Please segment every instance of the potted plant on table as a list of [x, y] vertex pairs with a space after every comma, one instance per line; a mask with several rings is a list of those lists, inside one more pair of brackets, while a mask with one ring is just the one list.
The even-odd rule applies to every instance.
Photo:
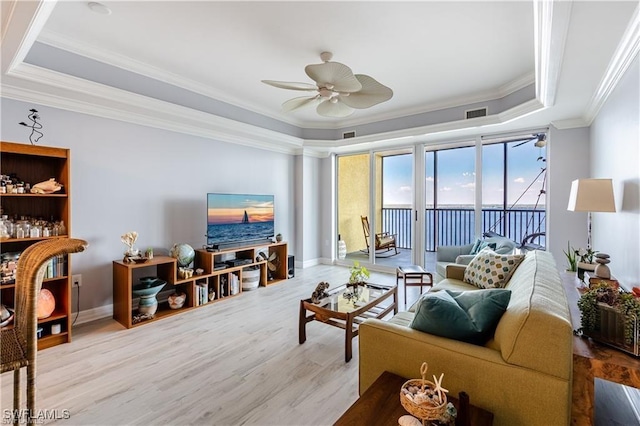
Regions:
[[640, 338], [640, 299], [635, 291], [628, 292], [610, 285], [605, 280], [592, 285], [590, 289], [583, 294], [578, 302], [578, 307], [581, 313], [581, 328], [577, 331], [579, 333], [638, 356], [640, 352], [639, 344]]
[[362, 266], [355, 260], [353, 265], [350, 269], [350, 275], [348, 284], [352, 286], [361, 285], [365, 284], [367, 279], [370, 277], [370, 273], [366, 267]]

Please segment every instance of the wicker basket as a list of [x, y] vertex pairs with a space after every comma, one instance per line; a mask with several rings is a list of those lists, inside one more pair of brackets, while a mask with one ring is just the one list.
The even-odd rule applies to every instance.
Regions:
[[432, 382], [425, 379], [427, 367], [426, 361], [421, 368], [422, 379], [411, 379], [405, 382], [401, 388], [400, 393], [400, 401], [405, 410], [422, 421], [423, 425], [428, 421], [440, 420], [446, 412], [447, 404], [447, 398], [444, 392], [442, 394], [442, 400], [441, 404], [436, 406], [429, 402], [421, 403], [417, 403], [408, 397], [404, 390], [408, 391], [409, 387], [418, 387], [423, 391], [426, 389], [436, 389], [436, 385]]

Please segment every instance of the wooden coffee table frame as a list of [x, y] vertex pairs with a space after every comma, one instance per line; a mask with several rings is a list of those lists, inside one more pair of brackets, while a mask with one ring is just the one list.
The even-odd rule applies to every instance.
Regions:
[[[299, 325], [299, 343], [302, 344], [306, 341], [306, 323], [313, 321], [318, 321], [336, 327], [341, 328], [345, 330], [345, 362], [349, 362], [352, 358], [352, 341], [359, 333], [359, 324], [368, 318], [382, 318], [388, 314], [393, 310], [394, 314], [398, 313], [397, 286], [388, 286], [371, 284], [369, 288], [379, 289], [386, 292], [379, 297], [360, 307], [349, 312], [338, 312], [312, 303], [310, 298], [301, 300], [300, 302]], [[377, 306], [392, 296], [394, 301], [387, 307]], [[307, 311], [313, 312], [307, 317]]]

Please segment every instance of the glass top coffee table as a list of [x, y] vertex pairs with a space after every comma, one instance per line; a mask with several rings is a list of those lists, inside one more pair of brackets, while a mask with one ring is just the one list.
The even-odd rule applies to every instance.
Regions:
[[[393, 285], [390, 286], [368, 283], [356, 287], [344, 285], [329, 290], [329, 296], [316, 304], [309, 298], [300, 301], [299, 327], [299, 343], [303, 344], [306, 340], [306, 323], [313, 321], [318, 321], [336, 327], [344, 329], [346, 333], [345, 338], [345, 362], [349, 362], [352, 357], [352, 339], [358, 335], [359, 324], [368, 318], [382, 318], [393, 310], [394, 314], [398, 313], [397, 294], [397, 286]], [[311, 315], [306, 314], [311, 311]]]

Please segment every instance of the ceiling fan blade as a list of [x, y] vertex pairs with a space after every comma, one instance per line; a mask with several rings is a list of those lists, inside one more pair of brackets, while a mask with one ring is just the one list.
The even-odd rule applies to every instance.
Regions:
[[311, 104], [318, 100], [319, 96], [313, 96], [311, 97], [305, 96], [303, 97], [299, 97], [291, 99], [287, 101], [282, 104], [282, 111], [287, 112], [293, 111]]
[[308, 65], [304, 68], [307, 75], [317, 83], [318, 87], [325, 87], [338, 92], [356, 92], [362, 89], [362, 85], [354, 75], [351, 69], [346, 65], [336, 62], [324, 62], [326, 63]]
[[268, 80], [260, 80], [264, 83], [278, 88], [293, 90], [310, 91], [314, 91], [318, 89], [317, 86], [309, 83], [293, 82], [288, 82]]
[[393, 91], [388, 87], [383, 85], [373, 78], [366, 75], [359, 74], [354, 76], [359, 80], [362, 85], [362, 89], [358, 92], [352, 93], [347, 96], [340, 96], [341, 101], [353, 108], [361, 109], [368, 108], [391, 99], [393, 95]]
[[535, 139], [531, 139], [523, 141], [517, 144], [512, 146], [513, 148], [518, 147], [525, 144], [535, 140], [538, 138], [533, 138]]
[[349, 106], [338, 100], [334, 103], [329, 100], [325, 100], [317, 106], [317, 113], [323, 116], [337, 118], [341, 118], [346, 117], [354, 113], [354, 109]]

